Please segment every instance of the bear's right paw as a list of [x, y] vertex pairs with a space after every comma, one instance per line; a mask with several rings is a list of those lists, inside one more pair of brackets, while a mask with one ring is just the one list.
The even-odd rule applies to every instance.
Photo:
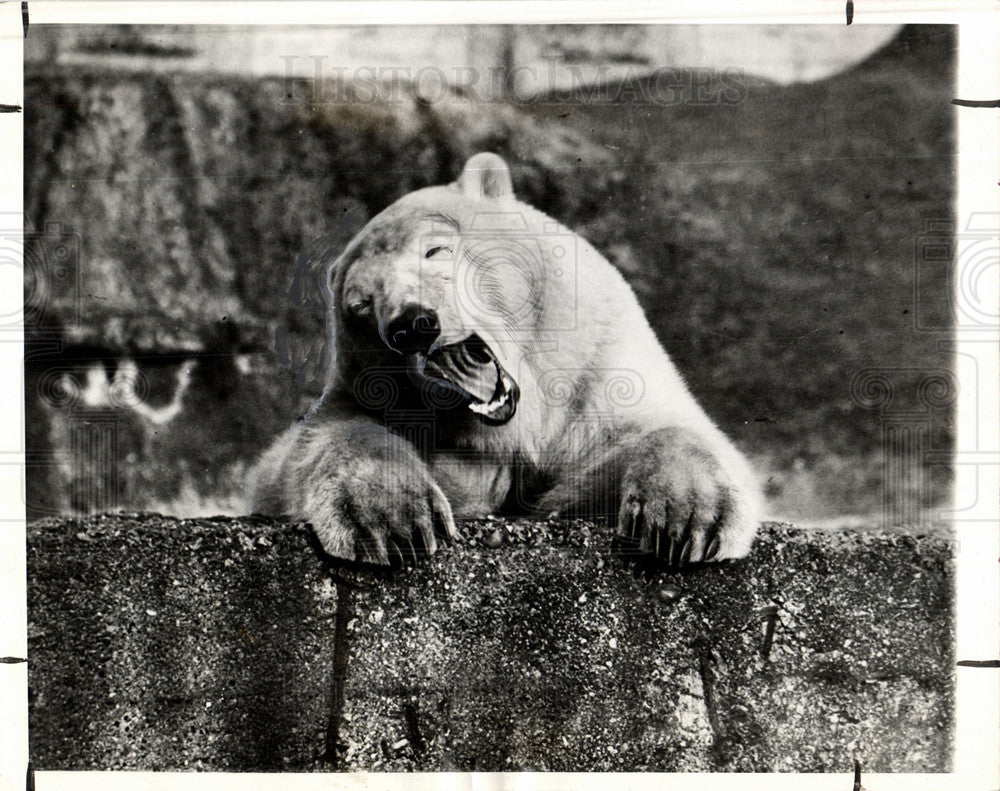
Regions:
[[357, 463], [353, 468], [326, 480], [325, 485], [315, 492], [303, 509], [327, 554], [341, 559], [395, 566], [416, 563], [421, 557], [435, 553], [439, 536], [449, 542], [460, 539], [450, 505], [443, 492], [427, 471], [418, 467], [386, 465], [374, 460]]

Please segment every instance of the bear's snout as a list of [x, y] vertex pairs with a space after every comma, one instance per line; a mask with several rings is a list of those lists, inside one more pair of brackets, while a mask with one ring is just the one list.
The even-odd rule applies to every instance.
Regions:
[[434, 310], [412, 303], [405, 306], [399, 315], [389, 321], [386, 326], [386, 335], [383, 339], [390, 348], [402, 354], [421, 353], [426, 355], [441, 332], [440, 322], [437, 314]]

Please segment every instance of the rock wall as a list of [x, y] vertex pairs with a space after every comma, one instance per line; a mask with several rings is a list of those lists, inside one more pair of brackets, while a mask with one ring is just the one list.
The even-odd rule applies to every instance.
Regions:
[[300, 527], [255, 519], [175, 520], [151, 514], [41, 521], [28, 531], [28, 565], [30, 754], [39, 770], [86, 769], [260, 771], [372, 770], [401, 771], [851, 771], [855, 757], [871, 772], [947, 772], [953, 731], [953, 548], [943, 540], [870, 534], [805, 532], [783, 525], [766, 525], [750, 559], [677, 574], [635, 569], [611, 552], [608, 527], [578, 522], [483, 521], [464, 525], [464, 540], [418, 567], [390, 573], [321, 561], [312, 533]]

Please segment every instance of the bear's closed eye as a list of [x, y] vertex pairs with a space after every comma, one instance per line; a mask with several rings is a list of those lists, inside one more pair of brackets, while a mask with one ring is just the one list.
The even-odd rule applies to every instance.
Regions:
[[424, 258], [431, 258], [439, 253], [451, 253], [452, 249], [448, 246], [440, 245], [442, 246], [436, 246], [429, 248], [425, 254]]

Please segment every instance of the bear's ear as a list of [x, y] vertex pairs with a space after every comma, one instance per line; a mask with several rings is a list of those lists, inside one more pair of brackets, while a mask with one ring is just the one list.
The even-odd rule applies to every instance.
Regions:
[[463, 193], [471, 199], [478, 200], [486, 198], [493, 199], [513, 196], [513, 188], [509, 169], [503, 158], [493, 153], [483, 152], [474, 155], [467, 161], [457, 182]]

